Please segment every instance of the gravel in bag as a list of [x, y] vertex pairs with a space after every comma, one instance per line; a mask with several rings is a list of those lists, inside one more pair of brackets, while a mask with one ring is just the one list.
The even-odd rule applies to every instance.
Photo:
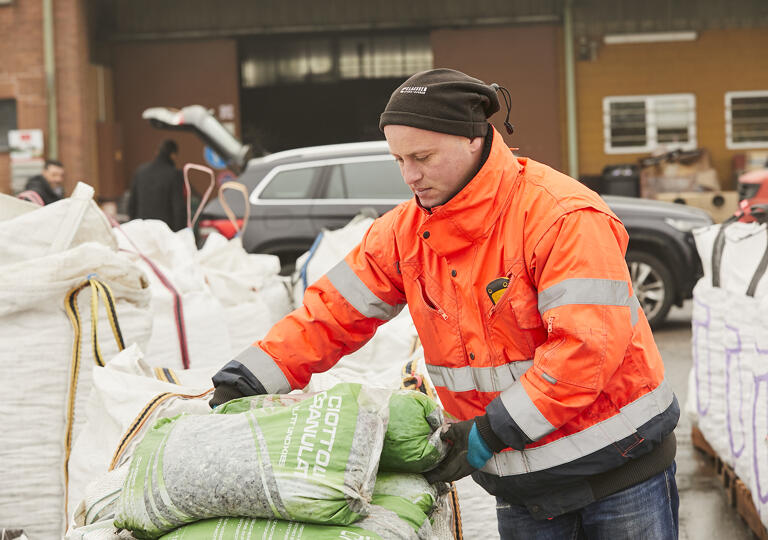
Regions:
[[226, 516], [273, 518], [310, 523], [348, 525], [368, 514], [387, 422], [390, 391], [364, 387], [358, 384], [346, 383], [279, 407], [248, 408], [236, 414], [184, 415], [159, 421], [137, 447], [121, 496], [115, 525], [132, 531], [137, 538], [156, 538], [182, 525], [203, 519]]
[[[184, 526], [162, 537], [162, 540], [203, 540], [218, 539], [259, 540], [264, 539], [281, 540], [430, 540], [435, 537], [428, 515], [437, 503], [435, 487], [431, 486], [419, 475], [385, 473], [383, 478], [381, 474], [377, 479], [369, 515], [356, 523], [345, 526], [309, 524], [271, 519], [231, 518], [210, 519]], [[388, 492], [402, 489], [402, 497]]]
[[[445, 422], [441, 408], [430, 398], [423, 393], [410, 390], [400, 390], [393, 393], [389, 399], [389, 418], [379, 466], [380, 471], [419, 473], [434, 469], [444, 457], [447, 451], [445, 443], [440, 437], [440, 426]], [[214, 412], [221, 414], [241, 413], [254, 408], [285, 407], [309, 398], [314, 394], [288, 394], [284, 395], [273, 395], [251, 396], [237, 399], [217, 407]]]

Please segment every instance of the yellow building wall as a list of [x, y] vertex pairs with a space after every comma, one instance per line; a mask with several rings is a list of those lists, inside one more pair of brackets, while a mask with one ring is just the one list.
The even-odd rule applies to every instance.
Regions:
[[732, 156], [749, 150], [729, 150], [726, 146], [725, 117], [725, 93], [731, 91], [768, 90], [768, 28], [701, 31], [695, 41], [679, 42], [608, 45], [600, 43], [595, 60], [577, 61], [575, 70], [579, 149], [579, 167], [581, 174], [599, 174], [606, 164], [633, 163], [647, 154], [608, 154], [604, 153], [603, 98], [609, 96], [681, 93], [693, 93], [696, 97], [697, 145], [709, 150], [722, 187], [732, 189]]

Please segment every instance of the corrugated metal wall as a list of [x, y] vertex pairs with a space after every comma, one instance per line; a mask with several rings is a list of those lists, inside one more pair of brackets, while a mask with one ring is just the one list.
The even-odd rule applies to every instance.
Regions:
[[449, 0], [272, 0], [255, 2], [251, 0], [231, 0], [224, 2], [209, 0], [112, 0], [113, 28], [103, 27], [101, 35], [114, 39], [129, 39], [258, 34], [348, 30], [361, 29], [426, 28], [457, 25], [468, 26], [497, 23], [551, 21], [558, 18], [563, 0], [476, 0], [472, 2]]
[[768, 26], [768, 3], [764, 0], [646, 0], [640, 1], [632, 0], [607, 1], [603, 0], [573, 0], [574, 32], [576, 36], [585, 34], [595, 36], [607, 34], [719, 29], [746, 27]]
[[[89, 0], [95, 16], [93, 30], [100, 39], [121, 40], [186, 38], [371, 29], [467, 27], [502, 24], [519, 24], [560, 21], [565, 0], [402, 0], [228, 0], [224, 2], [208, 0]], [[573, 0], [575, 34], [600, 35], [608, 33], [626, 33], [768, 26], [768, 3], [764, 0], [613, 0]]]

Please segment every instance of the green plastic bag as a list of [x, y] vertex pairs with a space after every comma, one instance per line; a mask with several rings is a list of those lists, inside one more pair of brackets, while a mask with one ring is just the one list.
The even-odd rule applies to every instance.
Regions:
[[436, 403], [423, 393], [409, 390], [401, 390], [392, 394], [389, 401], [389, 419], [379, 466], [380, 471], [421, 473], [434, 469], [445, 456], [447, 449], [440, 436], [440, 428], [444, 422], [442, 411]]
[[345, 383], [287, 406], [249, 409], [237, 414], [186, 415], [159, 421], [136, 448], [120, 500], [115, 526], [130, 529], [137, 538], [155, 538], [182, 525], [203, 519], [224, 516], [262, 517], [314, 523], [348, 525], [368, 514], [387, 421], [389, 391], [362, 387], [358, 384]]
[[438, 491], [436, 485], [429, 484], [422, 474], [380, 472], [377, 476], [374, 491], [374, 496], [396, 496], [404, 499], [411, 504], [415, 505], [419, 508], [421, 512], [429, 516], [436, 507], [438, 500]]
[[[436, 491], [419, 475], [385, 473], [385, 478], [380, 475], [377, 479], [369, 515], [360, 521], [347, 526], [309, 524], [271, 519], [233, 518], [210, 519], [184, 526], [163, 536], [161, 540], [200, 540], [219, 539], [260, 540], [265, 537], [274, 540], [388, 540], [392, 539], [417, 540], [432, 538], [432, 529], [428, 514], [436, 505]], [[390, 494], [389, 490], [404, 489], [402, 496]]]
[[[393, 392], [389, 400], [389, 418], [379, 466], [380, 471], [421, 473], [433, 469], [445, 456], [447, 449], [440, 437], [440, 427], [444, 422], [442, 411], [436, 403], [423, 393], [409, 390], [402, 390]], [[314, 394], [288, 394], [284, 395], [271, 395], [251, 396], [233, 400], [216, 408], [214, 412], [220, 414], [237, 414], [255, 408], [285, 407], [309, 398]]]

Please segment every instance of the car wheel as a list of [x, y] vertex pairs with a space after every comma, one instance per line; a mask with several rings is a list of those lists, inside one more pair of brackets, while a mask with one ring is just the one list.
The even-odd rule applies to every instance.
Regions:
[[665, 264], [655, 256], [643, 251], [628, 251], [626, 258], [634, 292], [652, 328], [657, 328], [665, 319], [674, 300], [674, 282], [671, 273]]

